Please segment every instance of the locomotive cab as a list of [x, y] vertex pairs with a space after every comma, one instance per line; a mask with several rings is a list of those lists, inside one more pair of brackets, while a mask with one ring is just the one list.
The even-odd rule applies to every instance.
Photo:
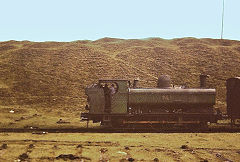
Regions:
[[127, 80], [99, 80], [98, 84], [95, 84], [90, 86], [85, 89], [85, 93], [86, 93], [88, 99], [87, 100], [88, 104], [86, 106], [86, 110], [90, 111], [87, 113], [82, 113], [81, 115], [83, 119], [88, 120], [93, 120], [93, 122], [101, 122], [101, 124], [106, 123], [110, 120], [110, 114], [119, 115], [125, 114], [127, 113], [128, 95], [129, 81]]

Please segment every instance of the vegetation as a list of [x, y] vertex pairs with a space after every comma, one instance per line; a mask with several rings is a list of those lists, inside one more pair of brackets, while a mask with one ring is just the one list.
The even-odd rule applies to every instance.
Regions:
[[[188, 38], [166, 40], [158, 38], [153, 38], [138, 40], [129, 40], [109, 38], [105, 38], [95, 41], [49, 42], [9, 41], [0, 43], [0, 128], [78, 128], [85, 127], [85, 123], [80, 123], [79, 115], [83, 111], [86, 100], [84, 93], [84, 87], [102, 78], [123, 78], [132, 80], [139, 77], [141, 87], [155, 87], [158, 75], [167, 74], [172, 77], [173, 84], [199, 87], [199, 75], [203, 73], [210, 75], [207, 86], [217, 88], [217, 107], [224, 111], [226, 106], [225, 101], [225, 80], [230, 77], [239, 76], [240, 66], [240, 42], [231, 40], [202, 39]], [[126, 160], [145, 161], [240, 161], [240, 148], [239, 133], [218, 133], [214, 134], [194, 133], [183, 134], [179, 133], [165, 134], [129, 134], [125, 133], [119, 134], [97, 134], [93, 133], [53, 134], [9, 133], [0, 133], [0, 161], [37, 161], [72, 160], [96, 161], [101, 160], [122, 161]], [[91, 123], [90, 126], [97, 126]]]
[[213, 162], [222, 161], [240, 161], [240, 147], [239, 134], [233, 133], [232, 134], [226, 133], [212, 134], [198, 133], [199, 134], [192, 133], [186, 134], [182, 133], [176, 134], [175, 133], [169, 134], [152, 134], [144, 133], [140, 134], [116, 133], [112, 134], [86, 133], [82, 134], [77, 133], [69, 134], [44, 134], [16, 133], [0, 133], [0, 143], [2, 147], [0, 150], [0, 161], [13, 161], [21, 158], [25, 160], [34, 161], [55, 161], [56, 159], [69, 161], [72, 159], [87, 161], [111, 160], [109, 161], [129, 161], [134, 159], [136, 161], [162, 161], [166, 162], [173, 161], [182, 161], [186, 162], [197, 161], [215, 161]]
[[[143, 39], [139, 40], [133, 39], [126, 40], [122, 39], [106, 38], [94, 41], [53, 42], [8, 41], [0, 43], [0, 97], [1, 119], [0, 127], [19, 127], [19, 124], [13, 123], [24, 123], [21, 127], [32, 123], [36, 124], [35, 120], [39, 121], [40, 125], [47, 125], [57, 121], [61, 118], [71, 119], [75, 123], [79, 118], [80, 112], [84, 111], [84, 107], [86, 100], [84, 93], [84, 88], [102, 78], [124, 78], [132, 80], [139, 77], [141, 87], [155, 87], [158, 75], [167, 74], [171, 76], [173, 84], [180, 85], [185, 85], [189, 87], [199, 87], [199, 74], [209, 74], [208, 86], [217, 89], [217, 107], [224, 111], [226, 106], [225, 101], [225, 80], [230, 77], [239, 76], [240, 66], [240, 42], [232, 40], [204, 39], [187, 38], [167, 40], [156, 38]], [[15, 110], [15, 113], [9, 113], [10, 110]], [[26, 119], [18, 121], [22, 117]]]

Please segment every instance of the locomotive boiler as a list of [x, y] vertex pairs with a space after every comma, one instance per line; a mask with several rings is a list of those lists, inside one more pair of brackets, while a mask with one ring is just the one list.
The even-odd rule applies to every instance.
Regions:
[[90, 86], [85, 89], [86, 94], [88, 97], [88, 103], [86, 106], [87, 113], [82, 113], [81, 116], [83, 120], [91, 120], [94, 122], [99, 122], [103, 125], [114, 126], [124, 126], [144, 124], [158, 125], [169, 124], [175, 124], [179, 125], [184, 124], [193, 124], [204, 125], [210, 122], [217, 122], [219, 115], [214, 110], [216, 90], [214, 89], [205, 88], [206, 80], [206, 76], [202, 75], [200, 78], [201, 81], [200, 88], [195, 88], [175, 87], [171, 85], [170, 77], [164, 76], [159, 77], [156, 88], [141, 88], [137, 87], [137, 80], [134, 81], [132, 86], [128, 80], [101, 80], [96, 84]]

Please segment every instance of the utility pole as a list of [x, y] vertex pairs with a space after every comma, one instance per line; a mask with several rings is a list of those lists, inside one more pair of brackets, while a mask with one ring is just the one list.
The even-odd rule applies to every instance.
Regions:
[[223, 0], [223, 4], [222, 13], [222, 24], [221, 35], [221, 39], [223, 39], [223, 35], [224, 23], [224, 7], [225, 3], [224, 5], [224, 0]]

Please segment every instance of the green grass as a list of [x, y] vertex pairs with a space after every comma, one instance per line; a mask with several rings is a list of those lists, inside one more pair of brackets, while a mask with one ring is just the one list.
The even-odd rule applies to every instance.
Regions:
[[[0, 114], [1, 121], [0, 122], [0, 128], [26, 128], [35, 127], [45, 129], [55, 128], [53, 129], [62, 128], [82, 128], [86, 127], [86, 122], [81, 122], [80, 119], [80, 111], [69, 111], [62, 109], [55, 109], [43, 108], [24, 106], [18, 107], [20, 106], [2, 106], [0, 109], [1, 113]], [[94, 124], [90, 122], [89, 127], [99, 126], [99, 124]], [[57, 122], [61, 119], [68, 123], [64, 123], [58, 124]], [[9, 112], [14, 109], [14, 113]]]
[[[188, 133], [156, 134], [143, 133], [141, 134], [115, 133], [108, 134], [110, 133], [101, 134], [97, 133], [51, 134], [39, 135], [27, 133], [0, 133], [0, 144], [7, 144], [9, 148], [0, 150], [0, 160], [4, 161], [5, 160], [12, 161], [17, 159], [20, 154], [27, 153], [31, 161], [53, 160], [61, 154], [72, 154], [80, 157], [84, 157], [93, 161], [98, 161], [102, 155], [112, 161], [117, 161], [131, 157], [138, 161], [153, 161], [154, 157], [160, 159], [158, 160], [167, 162], [172, 161], [200, 161], [204, 160], [213, 161], [223, 161], [225, 160], [240, 161], [240, 133], [216, 133], [212, 134], [196, 133]], [[103, 147], [109, 151], [103, 154], [99, 152]], [[34, 145], [34, 148], [29, 148], [30, 143]], [[182, 145], [186, 145], [186, 149], [181, 149]], [[77, 148], [78, 144], [82, 146], [82, 148]]]

